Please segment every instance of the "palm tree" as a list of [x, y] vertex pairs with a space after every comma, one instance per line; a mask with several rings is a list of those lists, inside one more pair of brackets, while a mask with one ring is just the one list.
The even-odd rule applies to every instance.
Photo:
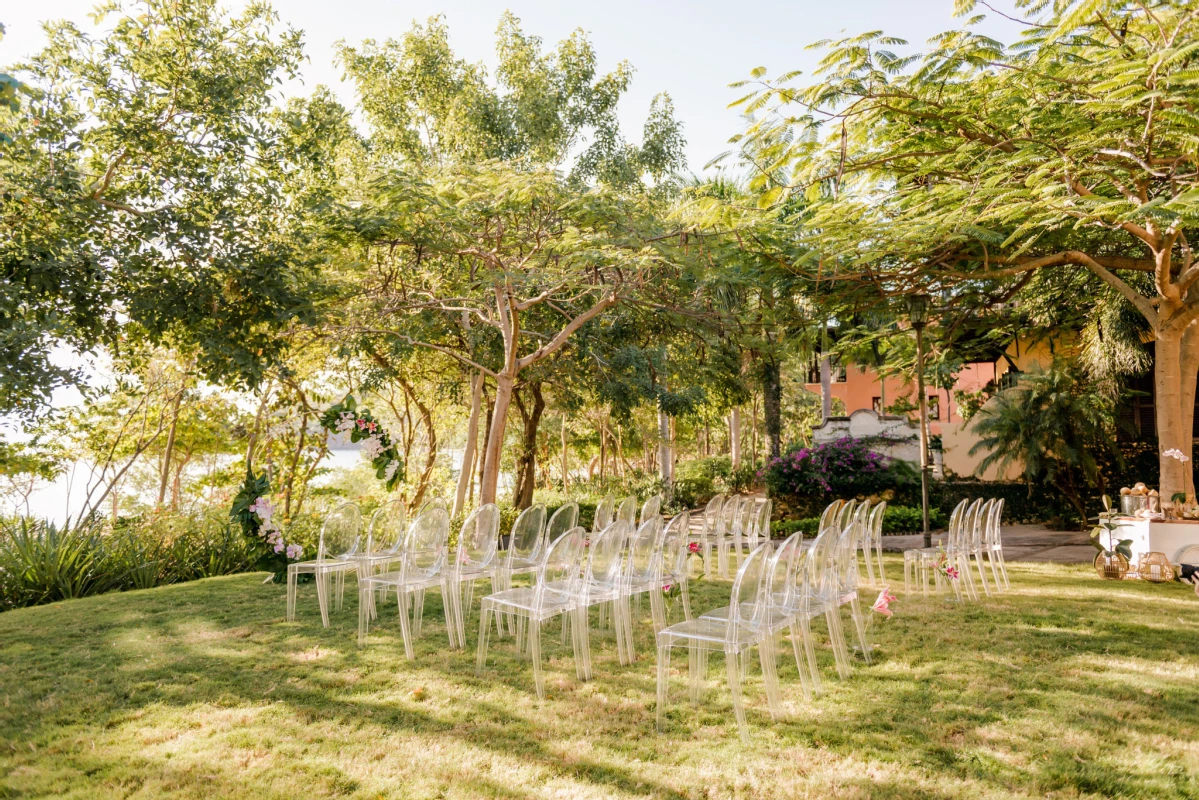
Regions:
[[1048, 368], [1023, 374], [1016, 385], [1001, 392], [974, 416], [971, 425], [979, 440], [970, 450], [970, 454], [987, 451], [976, 472], [981, 473], [995, 466], [1002, 471], [1019, 464], [1031, 492], [1034, 483], [1041, 482], [1057, 488], [1075, 509], [1084, 523], [1087, 518], [1083, 493], [1086, 485], [1097, 485], [1103, 493], [1103, 478], [1097, 456], [1110, 451], [1118, 461], [1120, 454], [1113, 448], [1115, 421], [1112, 400], [1082, 380], [1076, 367], [1059, 362]]

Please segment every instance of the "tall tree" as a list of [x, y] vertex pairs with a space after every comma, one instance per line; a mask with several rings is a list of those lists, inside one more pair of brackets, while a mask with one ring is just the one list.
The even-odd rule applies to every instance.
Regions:
[[[1191, 456], [1192, 424], [1199, 360], [1199, 271], [1189, 242], [1199, 211], [1199, 160], [1196, 156], [1199, 14], [1193, 3], [1159, 0], [1149, 2], [1060, 0], [1025, 4], [1028, 24], [1020, 43], [1010, 48], [966, 28], [934, 37], [925, 55], [899, 56], [891, 48], [905, 43], [876, 32], [828, 43], [818, 83], [795, 88], [795, 72], [770, 83], [761, 69], [752, 78], [762, 83], [743, 100], [746, 111], [759, 113], [773, 105], [778, 113], [760, 114], [744, 138], [764, 138], [763, 163], [790, 168], [786, 185], [772, 189], [778, 198], [799, 192], [812, 203], [804, 218], [816, 250], [833, 259], [842, 291], [888, 296], [913, 292], [942, 292], [949, 302], [966, 293], [1001, 300], [1028, 288], [1038, 271], [1086, 271], [1077, 298], [1091, 304], [1103, 285], [1117, 292], [1143, 316], [1154, 335], [1156, 399], [1163, 497], [1193, 488], [1187, 463], [1166, 453]], [[956, 0], [958, 13], [972, 12], [975, 0]]]

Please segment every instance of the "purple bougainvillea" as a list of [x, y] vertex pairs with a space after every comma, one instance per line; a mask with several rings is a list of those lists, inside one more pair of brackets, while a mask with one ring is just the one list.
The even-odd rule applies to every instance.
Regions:
[[835, 441], [809, 447], [797, 446], [781, 456], [770, 460], [758, 474], [759, 479], [765, 482], [772, 493], [802, 497], [851, 496], [876, 493], [894, 488], [910, 479], [911, 470], [904, 464], [872, 450], [866, 441], [846, 437]]

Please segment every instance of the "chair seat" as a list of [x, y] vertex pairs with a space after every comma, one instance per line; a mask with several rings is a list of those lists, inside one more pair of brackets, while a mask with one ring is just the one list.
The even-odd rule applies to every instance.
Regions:
[[391, 587], [402, 588], [410, 590], [423, 589], [441, 585], [442, 579], [441, 573], [428, 574], [420, 571], [411, 570], [407, 572], [393, 571], [359, 578], [360, 587]]
[[357, 567], [357, 561], [345, 559], [328, 559], [320, 561], [313, 560], [294, 563], [289, 565], [288, 569], [297, 573], [316, 572], [327, 572], [351, 570]]
[[761, 632], [742, 626], [738, 627], [736, 639], [729, 643], [729, 622], [725, 619], [699, 618], [680, 622], [663, 629], [658, 635], [658, 646], [675, 644], [674, 640], [691, 641], [712, 646], [726, 647], [730, 645], [739, 650], [751, 645], [761, 637]]
[[[768, 611], [762, 625], [754, 626], [760, 629], [776, 630], [789, 624], [794, 615], [785, 608], [778, 606], [772, 606]], [[726, 606], [709, 611], [702, 615], [700, 619], [706, 619], [727, 621], [731, 606]], [[745, 603], [743, 613], [747, 616], [753, 613], [753, 604]]]
[[523, 611], [527, 615], [534, 616], [544, 619], [572, 609], [576, 606], [576, 599], [564, 590], [546, 587], [539, 606], [537, 604], [536, 588], [530, 587], [519, 587], [498, 592], [487, 596], [483, 601], [487, 606], [502, 610], [512, 610]]

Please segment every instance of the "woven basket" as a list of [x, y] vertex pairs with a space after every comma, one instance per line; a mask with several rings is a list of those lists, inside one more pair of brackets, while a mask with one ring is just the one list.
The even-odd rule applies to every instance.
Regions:
[[1137, 573], [1141, 579], [1156, 583], [1164, 583], [1174, 579], [1174, 569], [1165, 555], [1159, 552], [1149, 552], [1142, 555], [1137, 567]]
[[1125, 578], [1129, 570], [1129, 560], [1119, 552], [1108, 555], [1100, 551], [1093, 562], [1097, 573], [1102, 578], [1108, 580], [1121, 580]]

